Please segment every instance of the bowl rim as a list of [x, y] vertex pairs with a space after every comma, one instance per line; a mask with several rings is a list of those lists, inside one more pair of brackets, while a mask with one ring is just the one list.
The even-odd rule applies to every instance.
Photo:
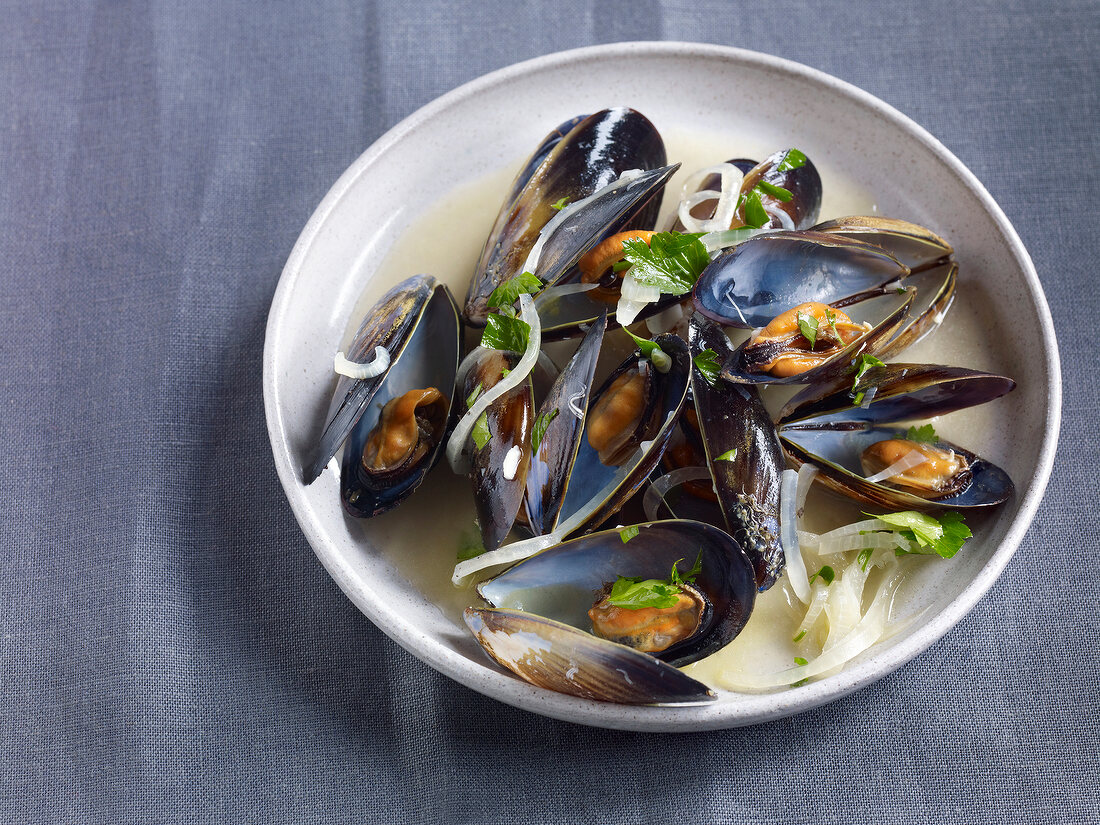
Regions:
[[[499, 701], [550, 717], [594, 726], [645, 731], [689, 731], [738, 727], [796, 714], [835, 700], [884, 677], [919, 655], [953, 628], [990, 589], [1008, 563], [1033, 520], [1051, 474], [1060, 427], [1062, 393], [1060, 363], [1052, 316], [1032, 260], [1008, 218], [974, 174], [928, 131], [889, 104], [846, 81], [795, 61], [749, 50], [713, 44], [670, 41], [632, 41], [560, 51], [512, 64], [464, 83], [423, 106], [389, 129], [359, 156], [332, 185], [303, 228], [282, 271], [269, 311], [263, 356], [263, 390], [266, 422], [279, 478], [298, 523], [322, 564], [351, 601], [389, 637], [442, 674]], [[344, 194], [396, 144], [443, 112], [485, 92], [526, 75], [584, 61], [604, 61], [622, 58], [670, 57], [726, 62], [785, 74], [821, 86], [850, 99], [918, 141], [964, 183], [992, 219], [1024, 276], [1025, 284], [1039, 316], [1048, 381], [1046, 419], [1038, 463], [1002, 541], [978, 573], [954, 600], [910, 635], [830, 678], [779, 693], [745, 695], [745, 701], [716, 703], [689, 708], [613, 705], [559, 694], [530, 686], [485, 660], [480, 663], [454, 651], [439, 640], [408, 629], [362, 586], [340, 553], [331, 546], [296, 489], [301, 483], [296, 457], [291, 453], [282, 409], [279, 404], [281, 381], [276, 369], [276, 358], [290, 305], [307, 253]]]

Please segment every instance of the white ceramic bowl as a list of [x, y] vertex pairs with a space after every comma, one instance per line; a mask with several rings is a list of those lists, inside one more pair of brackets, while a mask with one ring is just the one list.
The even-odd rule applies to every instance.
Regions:
[[[277, 470], [299, 524], [324, 565], [352, 601], [391, 638], [439, 671], [488, 696], [541, 714], [591, 725], [640, 730], [691, 730], [739, 726], [799, 712], [840, 697], [894, 670], [947, 633], [991, 586], [1008, 561], [1032, 519], [1051, 470], [1060, 418], [1060, 378], [1052, 321], [1034, 268], [1014, 229], [980, 183], [950, 152], [914, 122], [866, 92], [811, 68], [766, 55], [706, 44], [627, 43], [553, 54], [496, 71], [450, 92], [405, 119], [377, 141], [335, 183], [302, 232], [284, 269], [269, 315], [264, 357], [265, 408]], [[375, 264], [409, 225], [449, 192], [506, 169], [514, 171], [550, 127], [578, 113], [616, 105], [637, 107], [657, 124], [732, 136], [751, 135], [761, 146], [799, 146], [820, 165], [874, 194], [880, 212], [927, 225], [952, 240], [961, 266], [960, 304], [970, 308], [972, 328], [997, 340], [995, 355], [976, 365], [961, 356], [952, 363], [1007, 369], [1020, 385], [1001, 408], [996, 457], [1017, 483], [1017, 495], [987, 522], [950, 570], [917, 600], [928, 610], [922, 622], [852, 662], [841, 674], [780, 693], [763, 695], [722, 694], [716, 703], [690, 708], [628, 707], [582, 700], [530, 687], [490, 664], [452, 611], [440, 611], [425, 596], [424, 571], [408, 570], [394, 551], [401, 537], [363, 527], [343, 515], [331, 472], [307, 488], [300, 478], [307, 447], [319, 436], [332, 388], [331, 356], [344, 337], [361, 291], [384, 286], [371, 281]], [[452, 548], [432, 575], [448, 578]], [[1031, 335], [1002, 334], [1002, 330], [1023, 328]]]

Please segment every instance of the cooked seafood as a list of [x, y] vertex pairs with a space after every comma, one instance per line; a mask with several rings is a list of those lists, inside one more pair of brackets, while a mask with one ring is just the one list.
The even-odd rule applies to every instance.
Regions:
[[[830, 673], [882, 637], [892, 597], [904, 579], [903, 554], [954, 554], [969, 534], [958, 513], [996, 505], [1013, 493], [1008, 474], [987, 460], [938, 436], [929, 421], [1009, 392], [1012, 379], [957, 367], [884, 362], [940, 327], [953, 302], [959, 269], [951, 244], [921, 225], [874, 215], [819, 220], [824, 185], [817, 169], [801, 150], [787, 147], [760, 163], [736, 158], [693, 174], [658, 230], [663, 190], [676, 170], [653, 123], [633, 109], [617, 108], [570, 119], [552, 131], [525, 162], [502, 204], [469, 286], [461, 320], [482, 337], [459, 364], [461, 321], [447, 288], [425, 275], [396, 287], [369, 312], [347, 353], [357, 377], [339, 380], [330, 417], [306, 476], [317, 477], [344, 442], [340, 495], [351, 516], [377, 516], [409, 496], [445, 450], [453, 471], [470, 476], [482, 547], [463, 555], [452, 580], [477, 583], [478, 603], [463, 613], [470, 631], [489, 657], [529, 683], [588, 699], [645, 704], [692, 704], [715, 699], [714, 691], [683, 673], [735, 641], [770, 588], [802, 612], [796, 643], [821, 646], [791, 670], [733, 683], [768, 690]], [[804, 529], [800, 513], [813, 484], [892, 511], [821, 537]], [[774, 417], [776, 385], [805, 384]], [[553, 354], [566, 364], [537, 382], [531, 370]]]

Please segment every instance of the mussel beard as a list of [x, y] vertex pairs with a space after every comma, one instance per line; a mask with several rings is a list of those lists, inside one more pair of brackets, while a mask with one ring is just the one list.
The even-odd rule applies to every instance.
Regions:
[[366, 439], [361, 460], [361, 467], [364, 479], [380, 484], [406, 473], [431, 453], [443, 437], [446, 429], [448, 401], [438, 389], [431, 387], [424, 389], [414, 389], [390, 400], [384, 406], [378, 423]]

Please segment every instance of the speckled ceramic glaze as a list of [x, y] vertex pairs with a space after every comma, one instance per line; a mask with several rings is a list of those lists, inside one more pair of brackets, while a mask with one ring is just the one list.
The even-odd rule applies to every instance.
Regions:
[[[635, 43], [596, 47], [546, 56], [498, 71], [450, 92], [399, 123], [365, 152], [333, 186], [304, 229], [286, 265], [270, 311], [264, 357], [265, 408], [277, 470], [298, 521], [323, 564], [352, 601], [390, 637], [439, 671], [486, 695], [535, 712], [580, 723], [625, 729], [681, 731], [739, 726], [796, 713], [840, 697], [896, 669], [948, 632], [991, 586], [1015, 550], [1033, 516], [1048, 479], [1057, 438], [1060, 408], [1059, 368], [1052, 322], [1035, 270], [1014, 229], [976, 178], [932, 136], [894, 109], [861, 90], [808, 67], [753, 52], [697, 44]], [[1011, 399], [1000, 440], [1013, 446], [1001, 461], [1017, 484], [1017, 496], [988, 520], [946, 577], [923, 593], [923, 619], [851, 663], [841, 674], [774, 695], [722, 694], [715, 704], [686, 708], [626, 707], [586, 701], [529, 687], [490, 664], [462, 625], [443, 614], [343, 514], [331, 472], [307, 488], [302, 482], [302, 462], [322, 426], [333, 384], [331, 365], [358, 296], [373, 276], [369, 263], [385, 253], [395, 236], [442, 193], [519, 162], [551, 126], [571, 116], [611, 105], [631, 105], [657, 121], [734, 135], [752, 133], [777, 146], [796, 145], [875, 195], [881, 213], [920, 222], [951, 239], [962, 263], [966, 297], [978, 315], [978, 329], [1032, 329], [1031, 336], [1004, 336], [998, 358], [1020, 385]]]

